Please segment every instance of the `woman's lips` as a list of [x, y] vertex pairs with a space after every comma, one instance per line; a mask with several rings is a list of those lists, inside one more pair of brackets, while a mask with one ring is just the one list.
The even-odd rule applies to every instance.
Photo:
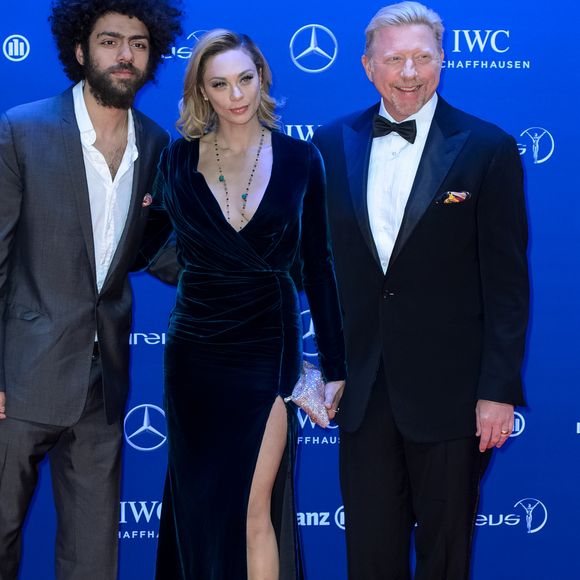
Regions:
[[238, 115], [242, 114], [246, 112], [248, 108], [248, 106], [244, 106], [242, 107], [234, 108], [230, 109], [230, 113], [231, 112], [234, 114]]

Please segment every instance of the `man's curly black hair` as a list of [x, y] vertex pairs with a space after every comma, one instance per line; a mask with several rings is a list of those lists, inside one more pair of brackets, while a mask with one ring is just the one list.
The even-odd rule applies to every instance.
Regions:
[[60, 60], [63, 64], [66, 75], [74, 82], [78, 82], [84, 78], [84, 70], [75, 57], [75, 47], [79, 44], [85, 49], [88, 45], [88, 39], [98, 19], [108, 13], [116, 13], [139, 19], [147, 27], [150, 38], [150, 50], [148, 68], [148, 81], [153, 79], [164, 54], [168, 53], [177, 36], [182, 33], [181, 22], [182, 12], [173, 0], [53, 0], [50, 18], [51, 29], [56, 42]]

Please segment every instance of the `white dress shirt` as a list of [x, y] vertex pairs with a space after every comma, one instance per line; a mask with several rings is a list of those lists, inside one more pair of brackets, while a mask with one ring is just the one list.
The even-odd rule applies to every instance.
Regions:
[[[437, 103], [437, 93], [416, 113], [407, 118], [406, 120], [416, 120], [417, 132], [415, 143], [411, 144], [395, 132], [373, 139], [370, 157], [367, 185], [367, 205], [371, 230], [383, 271], [386, 272], [393, 249], [402, 221], [405, 209], [424, 148]], [[396, 122], [386, 110], [382, 99], [379, 114], [391, 121]]]
[[89, 196], [95, 256], [97, 288], [100, 293], [126, 223], [132, 191], [134, 167], [135, 161], [138, 157], [132, 111], [128, 110], [128, 130], [127, 145], [120, 165], [114, 180], [103, 154], [94, 146], [96, 134], [87, 109], [83, 94], [83, 82], [81, 81], [73, 89], [74, 110], [80, 133]]

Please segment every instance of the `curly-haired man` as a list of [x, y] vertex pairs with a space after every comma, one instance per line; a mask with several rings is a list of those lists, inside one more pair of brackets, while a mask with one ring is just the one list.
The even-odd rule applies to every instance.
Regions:
[[[63, 67], [75, 86], [55, 97], [11, 109], [0, 117], [0, 321], [0, 579], [15, 579], [18, 573], [22, 525], [37, 482], [38, 464], [45, 455], [49, 456], [57, 515], [56, 570], [57, 579], [110, 580], [117, 578], [117, 543], [122, 417], [128, 389], [128, 336], [131, 318], [131, 292], [126, 275], [138, 256], [145, 232], [162, 238], [162, 232], [150, 225], [166, 225], [149, 215], [150, 193], [157, 159], [167, 140], [167, 132], [132, 107], [136, 93], [151, 78], [180, 31], [181, 10], [170, 0], [55, 0], [50, 19]], [[155, 248], [148, 238], [147, 249]]]

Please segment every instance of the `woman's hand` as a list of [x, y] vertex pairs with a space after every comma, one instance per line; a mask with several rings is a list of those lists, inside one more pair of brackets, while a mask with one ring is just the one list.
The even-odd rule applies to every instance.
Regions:
[[332, 381], [325, 384], [325, 404], [330, 420], [334, 419], [335, 416], [339, 409], [339, 405], [345, 386], [345, 381]]

